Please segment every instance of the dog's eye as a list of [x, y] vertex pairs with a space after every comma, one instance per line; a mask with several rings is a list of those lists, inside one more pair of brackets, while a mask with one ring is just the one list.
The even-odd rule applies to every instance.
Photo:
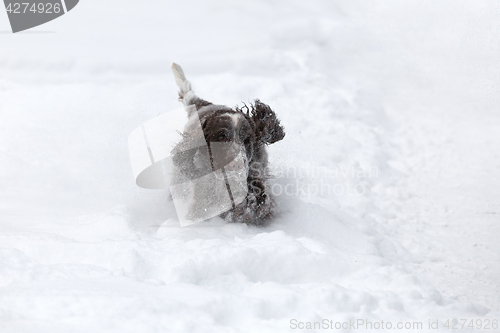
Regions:
[[225, 142], [229, 141], [229, 136], [224, 132], [220, 132], [218, 136], [216, 141], [221, 142]]

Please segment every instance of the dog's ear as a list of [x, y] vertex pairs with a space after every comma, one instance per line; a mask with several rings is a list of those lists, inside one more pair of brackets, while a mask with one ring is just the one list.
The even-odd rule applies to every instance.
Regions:
[[252, 106], [251, 117], [255, 125], [255, 133], [257, 142], [260, 142], [266, 144], [271, 144], [281, 140], [284, 138], [285, 134], [283, 126], [281, 126], [279, 121], [274, 111], [267, 105], [263, 103], [259, 100], [255, 100], [255, 102]]

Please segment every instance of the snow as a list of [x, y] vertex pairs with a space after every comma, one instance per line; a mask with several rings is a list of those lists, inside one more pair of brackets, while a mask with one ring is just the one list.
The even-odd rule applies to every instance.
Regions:
[[[442, 325], [452, 318], [487, 320], [500, 319], [499, 222], [500, 172], [498, 98], [500, 5], [486, 1], [382, 1], [326, 1], [181, 2], [174, 6], [161, 1], [137, 2], [85, 0], [65, 16], [24, 33], [10, 34], [7, 15], [0, 13], [0, 207], [0, 330], [4, 332], [292, 332], [291, 319], [307, 322], [362, 320], [392, 322], [422, 322], [424, 328], [439, 318], [440, 331], [451, 331]], [[141, 189], [135, 186], [126, 143], [129, 133], [145, 121], [180, 107], [170, 66], [173, 61], [181, 64], [196, 93], [208, 100], [232, 106], [258, 98], [274, 108], [286, 129], [286, 139], [269, 147], [270, 160], [274, 173], [279, 215], [271, 225], [263, 228], [227, 223], [217, 219], [181, 228], [166, 191]], [[462, 332], [482, 331], [465, 326]]]

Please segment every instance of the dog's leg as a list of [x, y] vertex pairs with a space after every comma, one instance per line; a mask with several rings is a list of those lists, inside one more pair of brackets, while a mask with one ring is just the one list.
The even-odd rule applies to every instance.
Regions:
[[273, 217], [272, 211], [275, 205], [273, 198], [265, 192], [251, 191], [245, 199], [233, 209], [222, 214], [221, 217], [231, 222], [239, 222], [256, 225], [264, 225]]
[[273, 216], [272, 212], [275, 205], [275, 203], [270, 193], [267, 191], [266, 180], [269, 176], [264, 174], [265, 171], [261, 163], [256, 163], [251, 166], [248, 181], [248, 192], [245, 199], [228, 212], [221, 214], [221, 217], [232, 222], [241, 222], [256, 225], [265, 225]]
[[172, 69], [176, 82], [180, 89], [179, 94], [179, 100], [186, 106], [195, 105], [197, 111], [204, 106], [213, 104], [202, 99], [197, 96], [192, 89], [191, 84], [186, 78], [182, 69], [178, 64], [174, 63], [172, 65]]

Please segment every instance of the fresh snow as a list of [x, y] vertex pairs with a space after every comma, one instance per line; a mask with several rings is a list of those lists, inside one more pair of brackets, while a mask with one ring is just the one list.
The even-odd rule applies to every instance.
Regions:
[[[292, 322], [345, 322], [360, 319], [376, 322], [422, 322], [425, 330], [438, 319], [441, 327], [429, 331], [453, 331], [443, 326], [447, 319], [473, 319], [477, 322], [500, 320], [500, 248], [498, 244], [500, 204], [500, 125], [498, 85], [500, 74], [500, 4], [486, 1], [314, 1], [189, 1], [177, 3], [85, 0], [63, 17], [23, 33], [11, 34], [6, 14], [0, 14], [0, 309], [0, 332], [294, 332]], [[206, 100], [233, 106], [259, 99], [273, 107], [286, 129], [286, 139], [269, 147], [274, 192], [289, 190], [277, 196], [279, 214], [271, 225], [261, 228], [214, 219], [181, 229], [167, 191], [139, 189], [134, 183], [127, 148], [128, 133], [145, 121], [180, 107], [170, 64], [175, 61], [182, 66], [195, 91]], [[497, 330], [465, 327], [459, 332], [496, 332]]]

